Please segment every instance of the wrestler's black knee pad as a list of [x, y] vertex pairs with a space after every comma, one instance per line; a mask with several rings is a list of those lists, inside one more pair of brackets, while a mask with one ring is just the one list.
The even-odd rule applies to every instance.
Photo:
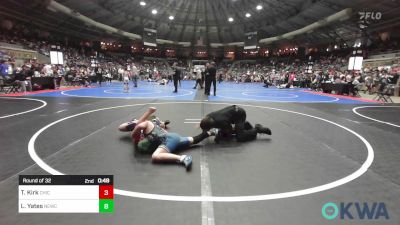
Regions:
[[249, 123], [251, 122], [246, 121], [244, 124], [244, 128], [245, 130], [249, 130], [253, 129], [253, 126]]

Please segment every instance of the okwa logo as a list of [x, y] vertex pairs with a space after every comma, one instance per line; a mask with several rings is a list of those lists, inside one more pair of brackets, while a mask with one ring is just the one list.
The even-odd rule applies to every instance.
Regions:
[[370, 203], [362, 202], [364, 203], [354, 202], [345, 203], [341, 202], [338, 207], [338, 205], [332, 202], [327, 202], [329, 203], [324, 204], [322, 208], [322, 215], [325, 219], [329, 220], [333, 220], [339, 217], [339, 219], [344, 220], [346, 219], [351, 220], [357, 219], [362, 220], [377, 220], [382, 219], [389, 220], [389, 214], [387, 209], [385, 203], [379, 202]]

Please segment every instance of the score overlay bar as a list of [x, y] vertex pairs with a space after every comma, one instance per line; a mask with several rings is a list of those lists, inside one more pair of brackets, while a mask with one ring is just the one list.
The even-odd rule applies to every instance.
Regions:
[[24, 175], [20, 175], [19, 180], [18, 197], [19, 213], [112, 213], [114, 210], [113, 175]]

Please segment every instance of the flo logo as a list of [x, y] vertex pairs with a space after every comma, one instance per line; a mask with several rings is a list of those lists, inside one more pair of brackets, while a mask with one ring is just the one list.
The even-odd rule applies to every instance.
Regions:
[[356, 202], [343, 203], [343, 202], [338, 205], [332, 202], [327, 202], [329, 203], [324, 204], [321, 211], [324, 218], [328, 220], [332, 220], [339, 217], [339, 219], [344, 220], [346, 219], [351, 220], [355, 219], [364, 220], [375, 220], [384, 219], [389, 220], [389, 214], [387, 209], [385, 203], [379, 202], [380, 203], [375, 202], [371, 204], [366, 202], [362, 203]]
[[381, 20], [382, 17], [382, 13], [380, 12], [359, 12], [360, 18], [360, 20]]

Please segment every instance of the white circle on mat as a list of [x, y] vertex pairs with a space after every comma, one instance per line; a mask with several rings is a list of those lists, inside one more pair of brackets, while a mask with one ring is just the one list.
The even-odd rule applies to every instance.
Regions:
[[[114, 189], [114, 194], [125, 196], [139, 198], [158, 200], [173, 201], [198, 202], [202, 202], [206, 201], [211, 202], [237, 202], [258, 201], [280, 199], [302, 196], [320, 192], [332, 189], [353, 181], [365, 173], [372, 164], [374, 159], [374, 152], [372, 147], [368, 141], [362, 136], [356, 132], [344, 126], [329, 120], [304, 113], [288, 110], [263, 106], [238, 104], [239, 106], [273, 110], [295, 114], [304, 116], [325, 122], [336, 126], [354, 135], [363, 142], [367, 149], [367, 159], [362, 163], [361, 167], [354, 172], [342, 178], [326, 184], [299, 190], [286, 192], [260, 195], [234, 196], [190, 196], [168, 195], [138, 192], [119, 189]], [[28, 145], [28, 152], [31, 157], [42, 169], [51, 174], [56, 175], [64, 175], [63, 173], [53, 168], [43, 161], [37, 154], [35, 148], [35, 142], [40, 134], [50, 127], [58, 123], [72, 118], [91, 113], [105, 110], [139, 106], [150, 105], [186, 104], [196, 104], [221, 105], [232, 105], [228, 103], [190, 102], [164, 102], [162, 103], [156, 103], [140, 104], [126, 105], [102, 108], [88, 111], [62, 118], [45, 126], [36, 132], [30, 139]]]
[[[81, 90], [83, 89], [80, 89], [76, 90], [62, 91], [61, 94], [67, 96], [73, 97], [92, 98], [108, 98], [127, 99], [149, 99], [168, 98], [181, 97], [191, 95], [193, 94], [193, 91], [181, 90], [179, 90], [178, 94], [174, 95], [175, 94], [170, 95], [150, 96], [108, 96], [101, 96], [87, 95], [71, 94], [68, 92]], [[180, 92], [184, 92], [184, 94], [179, 94]]]
[[367, 119], [380, 123], [385, 124], [396, 127], [400, 128], [400, 125], [399, 125], [392, 123], [384, 121], [379, 120], [371, 117], [366, 116], [356, 111], [359, 109], [368, 108], [400, 108], [400, 106], [361, 106], [359, 107], [354, 107], [352, 111], [356, 114]]
[[[300, 96], [293, 94], [278, 93], [258, 92], [242, 92], [242, 96], [243, 95], [251, 97], [269, 98], [297, 98]], [[261, 95], [258, 95], [259, 94]]]
[[257, 99], [241, 97], [232, 97], [224, 95], [222, 95], [219, 93], [217, 93], [217, 97], [220, 97], [225, 99], [240, 100], [252, 101], [261, 102], [270, 102], [287, 103], [291, 103], [295, 102], [302, 103], [323, 103], [336, 102], [340, 100], [340, 99], [335, 97], [325, 96], [324, 97], [332, 98], [332, 100], [322, 101], [312, 101], [306, 100], [302, 101], [301, 98], [296, 100], [289, 100], [291, 99], [285, 100], [267, 99]]
[[109, 94], [128, 94], [145, 95], [149, 95], [162, 93], [162, 91], [161, 90], [146, 92], [148, 90], [141, 90], [133, 89], [131, 92], [131, 90], [127, 93], [123, 92], [125, 91], [121, 89], [107, 89], [109, 90], [105, 90], [102, 92]]
[[41, 106], [37, 107], [36, 108], [21, 112], [7, 115], [3, 116], [0, 117], [0, 119], [7, 118], [19, 115], [24, 114], [38, 110], [46, 106], [47, 104], [47, 102], [39, 99], [27, 98], [8, 97], [7, 97], [1, 97], [0, 99], [10, 99], [23, 100], [27, 100], [41, 102], [42, 104]]

